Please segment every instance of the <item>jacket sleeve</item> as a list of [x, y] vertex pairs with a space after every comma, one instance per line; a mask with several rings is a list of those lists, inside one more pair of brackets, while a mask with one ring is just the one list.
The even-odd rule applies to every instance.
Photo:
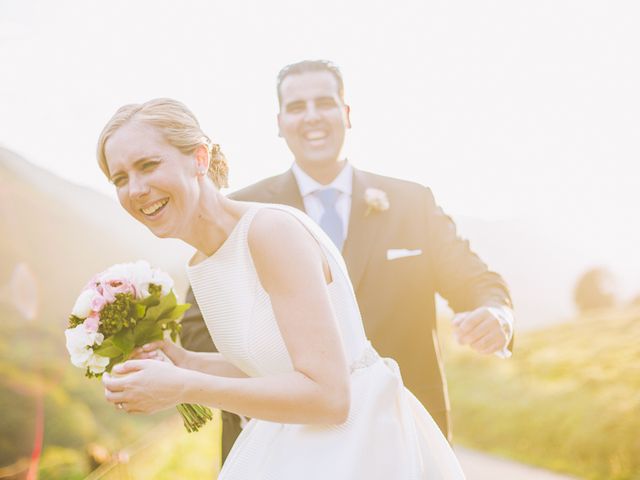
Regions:
[[508, 287], [500, 275], [490, 270], [487, 266], [470, 247], [469, 242], [459, 237], [457, 233], [455, 223], [436, 203], [431, 192], [428, 188], [426, 194], [428, 239], [432, 257], [435, 285], [436, 291], [447, 300], [451, 308], [456, 312], [464, 312], [483, 306], [502, 306], [513, 307]]
[[186, 298], [186, 302], [192, 304], [181, 320], [182, 328], [180, 336], [182, 346], [188, 350], [194, 351], [213, 352], [217, 351], [206, 326], [199, 308], [194, 296], [191, 288], [189, 288]]

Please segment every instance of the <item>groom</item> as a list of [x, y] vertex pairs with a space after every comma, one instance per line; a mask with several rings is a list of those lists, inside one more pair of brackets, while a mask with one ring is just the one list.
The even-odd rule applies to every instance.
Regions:
[[[450, 434], [449, 405], [436, 328], [435, 294], [439, 293], [458, 314], [454, 319], [454, 332], [458, 342], [484, 354], [510, 355], [513, 321], [509, 292], [501, 276], [491, 271], [457, 234], [454, 223], [437, 205], [430, 190], [416, 183], [382, 176], [356, 169], [341, 154], [346, 132], [350, 128], [349, 107], [344, 101], [342, 76], [336, 66], [327, 61], [303, 61], [286, 67], [278, 75], [279, 135], [284, 138], [295, 160], [290, 170], [252, 185], [231, 195], [233, 199], [292, 205], [304, 211], [323, 228], [343, 253], [362, 314], [367, 335], [381, 356], [393, 358], [399, 363], [404, 383], [425, 406], [446, 436]], [[190, 290], [187, 301], [193, 304], [183, 320], [182, 345], [191, 350], [210, 350], [214, 348]], [[239, 418], [226, 412], [223, 416], [223, 459], [228, 452], [239, 431]]]

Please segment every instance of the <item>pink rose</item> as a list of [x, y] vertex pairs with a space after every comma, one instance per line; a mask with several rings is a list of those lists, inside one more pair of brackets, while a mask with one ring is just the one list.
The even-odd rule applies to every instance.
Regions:
[[83, 324], [87, 331], [92, 332], [97, 332], [99, 327], [100, 321], [98, 313], [94, 312], [93, 312], [84, 320]]
[[90, 304], [92, 312], [100, 312], [105, 305], [107, 304], [107, 300], [102, 296], [100, 294], [96, 294], [92, 299]]
[[101, 283], [98, 287], [98, 292], [103, 296], [107, 303], [111, 303], [115, 301], [115, 295], [112, 291], [111, 286], [107, 283]]
[[115, 295], [122, 293], [126, 293], [134, 295], [137, 293], [132, 283], [129, 280], [124, 279], [120, 280], [111, 280], [104, 282], [101, 284], [103, 295], [108, 304], [115, 300]]

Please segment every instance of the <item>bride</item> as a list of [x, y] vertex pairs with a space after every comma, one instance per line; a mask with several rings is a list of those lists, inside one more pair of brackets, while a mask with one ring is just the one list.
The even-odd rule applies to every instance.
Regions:
[[[227, 165], [219, 148], [202, 132], [196, 118], [182, 103], [169, 99], [159, 99], [120, 108], [103, 129], [98, 145], [98, 164], [115, 187], [122, 207], [159, 237], [179, 238], [197, 249], [187, 267], [188, 276], [210, 332], [221, 353], [192, 353], [169, 341], [146, 345], [136, 358], [114, 368], [119, 377], [103, 375], [107, 400], [129, 412], [151, 413], [183, 403], [204, 404], [252, 418], [231, 451], [218, 478], [223, 479], [461, 479], [465, 477], [449, 445], [427, 411], [403, 385], [396, 362], [380, 358], [366, 339], [353, 290], [340, 253], [317, 225], [296, 209], [279, 205], [232, 201], [218, 191], [226, 185]], [[173, 362], [158, 361], [160, 348]]]

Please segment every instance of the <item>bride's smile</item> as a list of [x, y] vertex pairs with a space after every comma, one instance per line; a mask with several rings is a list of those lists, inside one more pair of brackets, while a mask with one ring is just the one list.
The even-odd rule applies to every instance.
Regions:
[[152, 202], [150, 206], [140, 208], [143, 214], [149, 217], [156, 217], [164, 208], [168, 203], [170, 199], [166, 198], [161, 200]]

